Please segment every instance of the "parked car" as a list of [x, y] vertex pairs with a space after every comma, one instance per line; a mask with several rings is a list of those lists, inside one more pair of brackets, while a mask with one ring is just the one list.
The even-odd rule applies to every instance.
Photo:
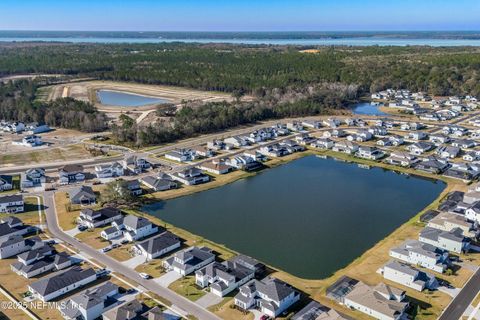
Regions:
[[78, 227], [77, 225], [77, 229], [80, 231], [84, 231], [88, 229], [87, 226], [83, 225], [79, 225]]
[[109, 247], [106, 247], [102, 249], [102, 253], [103, 251], [104, 253], [110, 251], [112, 249], [109, 245]]
[[111, 247], [112, 249], [120, 247], [120, 244], [116, 243], [114, 244], [112, 244]]
[[150, 279], [151, 277], [151, 276], [145, 273], [139, 273], [140, 276], [144, 279]]
[[126, 244], [130, 242], [126, 239], [123, 240], [119, 243], [123, 244], [121, 245]]

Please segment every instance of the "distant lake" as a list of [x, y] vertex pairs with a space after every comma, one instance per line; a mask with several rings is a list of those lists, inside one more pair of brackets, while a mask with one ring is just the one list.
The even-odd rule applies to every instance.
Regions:
[[126, 37], [27, 37], [0, 37], [0, 42], [10, 42], [14, 41], [21, 42], [43, 41], [48, 42], [92, 43], [130, 43], [134, 44], [149, 43], [170, 43], [174, 42], [193, 43], [223, 43], [253, 45], [298, 45], [305, 46], [318, 45], [361, 46], [430, 46], [434, 47], [447, 46], [480, 46], [480, 40], [476, 39], [431, 39], [427, 38], [421, 39], [414, 38], [408, 39], [404, 38], [384, 37], [368, 37], [334, 38], [304, 39], [292, 38], [294, 39], [254, 39], [242, 38], [238, 39], [232, 38], [183, 38], [148, 38], [134, 37], [130, 38]]
[[136, 107], [150, 104], [161, 103], [169, 103], [169, 100], [130, 93], [116, 91], [104, 90], [98, 90], [97, 93], [98, 100], [104, 105], [119, 106], [132, 107]]
[[264, 171], [253, 177], [245, 179], [214, 189], [146, 206], [144, 211], [179, 227], [245, 254], [250, 255], [273, 266], [303, 278], [321, 279], [344, 267], [436, 199], [445, 186], [443, 182], [402, 175], [378, 168], [362, 169], [357, 165], [312, 156], [308, 156], [276, 168]]
[[368, 102], [362, 102], [354, 105], [352, 111], [354, 114], [361, 115], [376, 115], [378, 116], [385, 115], [387, 114], [379, 110], [379, 105], [377, 104], [372, 103]]

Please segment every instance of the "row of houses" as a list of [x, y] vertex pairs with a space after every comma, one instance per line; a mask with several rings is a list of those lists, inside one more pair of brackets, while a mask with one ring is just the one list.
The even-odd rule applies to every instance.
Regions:
[[34, 123], [25, 123], [17, 121], [0, 121], [0, 131], [8, 132], [13, 133], [19, 133], [26, 132], [31, 135], [38, 134], [46, 132], [51, 131], [51, 129], [48, 125], [44, 124]]

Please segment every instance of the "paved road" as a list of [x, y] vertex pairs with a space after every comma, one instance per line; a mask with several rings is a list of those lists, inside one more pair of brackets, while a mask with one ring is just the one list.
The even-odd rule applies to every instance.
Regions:
[[473, 276], [460, 292], [445, 310], [440, 317], [439, 320], [453, 320], [460, 319], [465, 311], [471, 303], [479, 291], [480, 287], [480, 268]]
[[193, 315], [199, 319], [204, 320], [220, 320], [220, 318], [207, 310], [199, 306], [193, 302], [181, 296], [169, 289], [161, 286], [152, 280], [146, 280], [141, 278], [137, 272], [125, 266], [116, 260], [106, 255], [105, 255], [72, 237], [68, 235], [59, 228], [55, 205], [54, 203], [53, 192], [46, 192], [44, 195], [44, 201], [47, 226], [50, 233], [55, 237], [67, 243], [76, 248], [82, 253], [84, 253], [105, 266], [107, 268], [126, 277], [132, 281], [137, 283], [148, 290], [168, 300], [177, 307], [185, 311], [185, 313]]

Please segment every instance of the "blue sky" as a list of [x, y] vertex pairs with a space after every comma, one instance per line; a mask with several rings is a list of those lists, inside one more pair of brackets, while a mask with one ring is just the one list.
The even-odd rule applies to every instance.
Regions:
[[0, 30], [111, 30], [152, 31], [328, 31], [361, 30], [480, 30], [480, 0], [331, 0], [327, 1], [321, 0], [190, 0], [95, 0], [0, 0]]

